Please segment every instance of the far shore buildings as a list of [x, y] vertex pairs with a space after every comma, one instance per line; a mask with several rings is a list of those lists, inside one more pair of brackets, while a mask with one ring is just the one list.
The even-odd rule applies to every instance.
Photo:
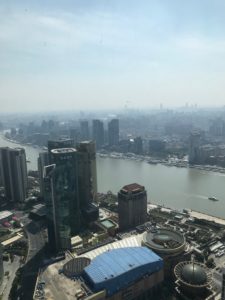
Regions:
[[119, 144], [119, 120], [117, 119], [111, 119], [113, 120], [109, 121], [108, 126], [108, 140], [109, 146], [115, 146]]
[[104, 126], [103, 122], [97, 119], [94, 119], [92, 123], [92, 137], [93, 139], [96, 143], [96, 148], [97, 150], [101, 148], [103, 146], [104, 142]]

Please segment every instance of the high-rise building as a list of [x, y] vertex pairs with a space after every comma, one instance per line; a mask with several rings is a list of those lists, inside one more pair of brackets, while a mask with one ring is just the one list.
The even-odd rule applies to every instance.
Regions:
[[146, 191], [144, 187], [136, 183], [135, 183], [124, 186], [118, 193], [118, 201], [119, 223], [119, 228], [120, 230], [124, 230], [135, 227], [146, 222], [147, 214], [147, 195]]
[[62, 148], [60, 149], [55, 149], [51, 150], [51, 159], [52, 165], [46, 166], [44, 173], [44, 191], [47, 213], [47, 220], [49, 244], [52, 249], [56, 252], [63, 250], [69, 249], [71, 245], [71, 237], [79, 232], [80, 228], [80, 212], [79, 203], [78, 180], [77, 157], [77, 151], [73, 148]]
[[110, 146], [118, 145], [119, 141], [119, 120], [117, 119], [112, 119], [108, 124], [108, 142]]
[[77, 144], [80, 140], [81, 139], [79, 130], [77, 129], [79, 128], [71, 128], [69, 129], [69, 133], [70, 139], [73, 141], [73, 145], [71, 146], [76, 147]]
[[93, 139], [96, 143], [96, 148], [99, 149], [101, 148], [104, 143], [104, 125], [102, 121], [95, 119], [97, 120], [93, 120], [92, 128], [93, 132]]
[[97, 182], [96, 161], [96, 157], [95, 142], [93, 141], [86, 141], [79, 143], [79, 144], [77, 148], [78, 154], [78, 163], [79, 191], [81, 207], [89, 205], [92, 202], [96, 200], [97, 190]]
[[90, 136], [89, 131], [89, 124], [87, 120], [84, 120], [80, 121], [80, 133], [81, 141], [84, 141], [89, 140]]
[[95, 141], [85, 141], [80, 143], [79, 143], [77, 148], [78, 154], [78, 179], [79, 191], [80, 207], [82, 211], [82, 215], [87, 222], [91, 220], [96, 220], [98, 217], [98, 211], [97, 207], [92, 204], [96, 201], [97, 193], [97, 181], [96, 162], [96, 158]]
[[49, 165], [49, 159], [48, 152], [46, 151], [44, 152], [39, 153], [38, 162], [39, 181], [40, 187], [40, 196], [43, 197], [44, 197], [44, 167], [48, 165]]
[[134, 137], [133, 152], [138, 155], [144, 154], [143, 153], [143, 141], [141, 137], [136, 137], [135, 139]]
[[48, 149], [49, 159], [49, 163], [52, 163], [52, 155], [51, 150], [55, 149], [64, 148], [69, 148], [74, 147], [74, 143], [73, 139], [58, 139], [56, 140], [49, 140], [48, 143]]
[[2, 178], [3, 183], [7, 200], [17, 203], [23, 203], [26, 197], [27, 193], [27, 173], [26, 156], [24, 148], [15, 148], [15, 149], [7, 147], [2, 147], [0, 150], [0, 162]]
[[189, 141], [189, 163], [192, 164], [197, 164], [199, 163], [201, 158], [200, 157], [200, 150], [201, 140], [201, 136], [200, 132], [196, 131], [195, 131], [191, 133]]

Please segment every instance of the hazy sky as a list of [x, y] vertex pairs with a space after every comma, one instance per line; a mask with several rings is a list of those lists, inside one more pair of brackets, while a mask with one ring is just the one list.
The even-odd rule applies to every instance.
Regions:
[[187, 102], [202, 105], [225, 105], [225, 0], [219, 0], [109, 0], [14, 0], [0, 0], [0, 103], [1, 111], [25, 111], [69, 109], [106, 108], [124, 108], [126, 103], [131, 107], [147, 107], [158, 106], [161, 102], [165, 106], [181, 106]]

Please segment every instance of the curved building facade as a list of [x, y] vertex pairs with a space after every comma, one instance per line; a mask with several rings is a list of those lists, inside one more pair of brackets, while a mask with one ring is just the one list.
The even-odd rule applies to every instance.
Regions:
[[214, 299], [214, 294], [211, 287], [212, 279], [212, 275], [209, 269], [203, 264], [198, 262], [190, 261], [184, 261], [177, 264], [174, 269], [174, 273], [177, 280], [176, 281], [177, 288], [176, 289], [179, 295], [184, 299], [193, 299], [193, 296], [198, 296], [198, 299]]
[[186, 256], [188, 254], [186, 251], [187, 246], [185, 238], [183, 234], [178, 231], [173, 230], [165, 228], [161, 228], [153, 232], [149, 231], [144, 233], [142, 243], [142, 245], [148, 247], [156, 253], [163, 258], [165, 264], [164, 271], [165, 277], [170, 277], [173, 272], [174, 266], [180, 261], [184, 260], [184, 255]]
[[183, 252], [185, 248], [186, 242], [184, 236], [180, 232], [169, 229], [165, 229], [163, 228], [153, 232], [149, 231], [144, 234], [142, 244], [146, 246], [154, 251], [159, 254], [164, 256], [173, 255], [177, 255]]

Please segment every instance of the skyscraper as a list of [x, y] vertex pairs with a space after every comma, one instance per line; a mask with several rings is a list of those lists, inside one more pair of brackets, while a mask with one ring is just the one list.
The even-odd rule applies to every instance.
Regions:
[[135, 139], [134, 137], [133, 152], [138, 155], [144, 154], [143, 153], [143, 142], [142, 137], [136, 137]]
[[79, 128], [70, 128], [69, 130], [69, 134], [70, 138], [73, 142], [73, 145], [70, 146], [75, 147], [80, 140], [80, 133], [78, 129]]
[[77, 157], [77, 151], [73, 148], [63, 148], [59, 149], [55, 149], [51, 150], [51, 157], [53, 164], [45, 167], [44, 176], [44, 193], [46, 202], [49, 243], [52, 248], [56, 252], [70, 248], [71, 237], [79, 232], [80, 228], [80, 210], [79, 205], [78, 182]]
[[146, 191], [144, 187], [136, 183], [135, 183], [124, 186], [119, 192], [118, 195], [118, 201], [119, 223], [119, 229], [121, 230], [125, 230], [137, 226], [146, 222], [147, 214], [147, 196]]
[[81, 207], [84, 207], [89, 205], [94, 200], [96, 200], [97, 190], [97, 182], [96, 161], [96, 157], [95, 142], [93, 141], [86, 141], [79, 143], [79, 144], [77, 148], [78, 154], [78, 176], [80, 201]]
[[195, 131], [190, 134], [189, 145], [189, 163], [192, 164], [196, 164], [200, 162], [200, 150], [201, 140], [201, 136], [200, 132], [196, 131]]
[[95, 141], [85, 141], [80, 143], [79, 143], [77, 148], [78, 154], [78, 180], [79, 190], [80, 208], [82, 212], [83, 220], [86, 224], [91, 221], [95, 221], [98, 217], [98, 208], [92, 203], [96, 201], [97, 193], [97, 181], [96, 162], [96, 158]]
[[71, 139], [58, 139], [56, 140], [49, 140], [48, 143], [48, 149], [49, 159], [49, 163], [52, 163], [52, 155], [51, 150], [55, 149], [64, 148], [69, 148], [74, 147], [74, 141]]
[[93, 132], [93, 139], [96, 143], [96, 148], [99, 149], [101, 148], [104, 143], [104, 126], [102, 121], [95, 119], [97, 120], [93, 120], [92, 128]]
[[81, 141], [84, 141], [89, 140], [90, 136], [89, 131], [89, 125], [87, 120], [84, 120], [80, 121], [80, 127]]
[[49, 163], [49, 161], [48, 152], [46, 151], [44, 152], [39, 153], [38, 162], [39, 181], [40, 187], [40, 196], [43, 197], [44, 197], [44, 167], [48, 165]]
[[17, 203], [23, 203], [26, 197], [27, 193], [27, 175], [26, 156], [24, 148], [15, 148], [15, 149], [7, 147], [2, 147], [0, 150], [0, 161], [1, 171], [5, 193], [7, 200]]
[[117, 119], [112, 119], [108, 124], [108, 142], [110, 146], [118, 145], [119, 141], [119, 120]]

